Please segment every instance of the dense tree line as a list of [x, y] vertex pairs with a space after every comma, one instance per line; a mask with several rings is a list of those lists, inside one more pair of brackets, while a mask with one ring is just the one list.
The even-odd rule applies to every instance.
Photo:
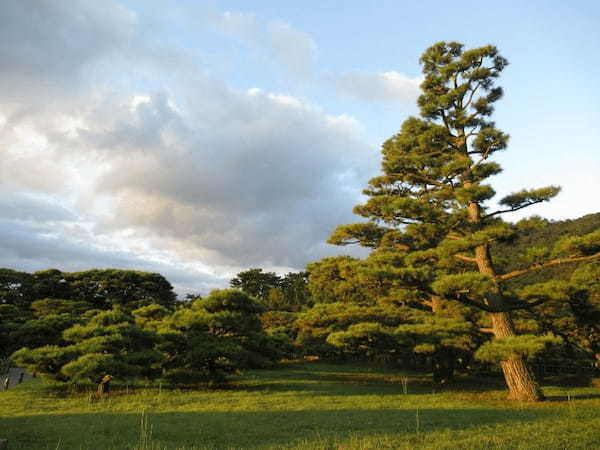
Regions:
[[[0, 311], [0, 339], [6, 354], [14, 353], [15, 362], [51, 379], [66, 381], [99, 381], [107, 372], [119, 379], [143, 378], [160, 379], [173, 384], [222, 383], [229, 374], [248, 367], [270, 367], [282, 358], [313, 356], [339, 361], [362, 360], [433, 372], [434, 382], [443, 383], [451, 381], [456, 370], [473, 371], [487, 369], [486, 363], [474, 359], [478, 351], [490, 339], [484, 315], [458, 302], [446, 300], [436, 314], [431, 314], [436, 305], [407, 301], [398, 291], [397, 276], [389, 270], [390, 259], [376, 252], [365, 260], [344, 256], [326, 258], [308, 265], [307, 271], [281, 276], [255, 268], [238, 273], [230, 282], [237, 290], [218, 291], [205, 298], [190, 295], [187, 301], [177, 301], [169, 283], [158, 274], [112, 270], [67, 273], [51, 270], [31, 274], [3, 269]], [[530, 310], [520, 310], [514, 319], [518, 329], [540, 336], [561, 336], [562, 343], [546, 338], [525, 344], [522, 353], [529, 351], [535, 363], [547, 365], [556, 364], [589, 365], [600, 355], [600, 282], [593, 261], [582, 265], [560, 265], [549, 274], [541, 270], [526, 274], [538, 283], [566, 283], [572, 287], [563, 301], [542, 304]], [[490, 248], [509, 272], [524, 267], [531, 249], [542, 244], [551, 246], [566, 236], [582, 236], [600, 228], [600, 213], [571, 221], [553, 222], [540, 219], [527, 220], [516, 224], [525, 231], [510, 243], [496, 243]], [[515, 289], [527, 286], [526, 281], [516, 280]], [[486, 359], [485, 346], [478, 356]], [[545, 308], [543, 315], [535, 313], [538, 308]], [[553, 351], [543, 351], [550, 342]], [[51, 297], [62, 294], [66, 299]]]
[[260, 268], [252, 268], [238, 273], [230, 282], [230, 286], [241, 290], [258, 299], [268, 310], [291, 311], [298, 311], [311, 302], [311, 298], [307, 286], [307, 272], [290, 272], [283, 276], [280, 276], [273, 272], [265, 272]]
[[167, 307], [174, 307], [176, 303], [176, 296], [170, 283], [161, 274], [127, 270], [108, 269], [77, 272], [63, 272], [53, 269], [29, 273], [4, 268], [0, 270], [0, 354], [9, 354], [22, 346], [37, 346], [44, 343], [60, 342], [62, 332], [71, 326], [87, 311], [101, 311], [118, 307], [126, 311], [131, 311], [144, 305], [157, 304]]
[[[123, 380], [141, 379], [154, 380], [160, 379], [175, 385], [195, 385], [199, 383], [219, 384], [225, 381], [227, 375], [245, 368], [271, 367], [282, 358], [286, 342], [263, 332], [259, 315], [264, 309], [256, 300], [240, 290], [215, 290], [205, 298], [199, 298], [176, 307], [153, 303], [131, 310], [116, 304], [110, 310], [88, 309], [82, 312], [79, 302], [55, 300], [41, 300], [33, 303], [33, 308], [39, 316], [35, 321], [35, 332], [31, 331], [33, 325], [28, 321], [14, 331], [13, 338], [20, 339], [22, 348], [12, 354], [12, 361], [31, 372], [56, 381], [71, 382], [97, 382], [107, 375]], [[49, 305], [53, 306], [52, 312], [46, 311]]]
[[0, 268], [0, 339], [2, 354], [11, 355], [15, 363], [44, 377], [59, 381], [96, 382], [108, 374], [118, 379], [161, 379], [175, 384], [220, 383], [229, 374], [248, 367], [270, 367], [283, 356], [282, 349], [286, 348], [288, 338], [267, 335], [263, 331], [259, 314], [265, 309], [256, 299], [238, 290], [213, 291], [207, 298], [192, 298], [187, 301], [178, 301], [170, 283], [161, 274], [111, 269], [68, 273], [52, 269], [31, 274]]

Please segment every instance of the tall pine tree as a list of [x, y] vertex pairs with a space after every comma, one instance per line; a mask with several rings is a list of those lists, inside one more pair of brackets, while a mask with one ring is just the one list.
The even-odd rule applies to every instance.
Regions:
[[485, 180], [501, 171], [501, 167], [490, 158], [507, 147], [508, 135], [499, 130], [490, 119], [494, 103], [502, 97], [502, 88], [495, 86], [495, 81], [508, 63], [493, 45], [467, 50], [458, 42], [440, 42], [427, 49], [420, 59], [425, 77], [421, 85], [422, 93], [418, 100], [421, 118], [411, 117], [404, 122], [401, 131], [383, 144], [383, 174], [372, 179], [364, 192], [369, 198], [365, 204], [356, 206], [354, 211], [370, 221], [338, 227], [330, 239], [331, 243], [341, 245], [356, 243], [375, 249], [375, 254], [401, 253], [402, 268], [395, 269], [406, 289], [396, 289], [403, 302], [421, 299], [421, 303], [434, 306], [444, 299], [454, 300], [487, 313], [491, 331], [495, 338], [482, 352], [483, 358], [500, 362], [509, 390], [509, 399], [532, 401], [542, 399], [542, 394], [525, 359], [553, 340], [546, 337], [518, 336], [511, 315], [516, 309], [531, 309], [543, 302], [560, 299], [548, 286], [532, 286], [521, 295], [508, 289], [507, 282], [531, 272], [556, 265], [600, 259], [600, 230], [582, 237], [562, 239], [553, 249], [541, 249], [535, 254], [529, 267], [506, 273], [498, 273], [490, 248], [493, 243], [512, 240], [519, 232], [519, 227], [503, 221], [500, 216], [552, 199], [561, 190], [554, 186], [519, 191], [501, 199], [499, 210], [491, 210], [488, 203], [496, 193]]

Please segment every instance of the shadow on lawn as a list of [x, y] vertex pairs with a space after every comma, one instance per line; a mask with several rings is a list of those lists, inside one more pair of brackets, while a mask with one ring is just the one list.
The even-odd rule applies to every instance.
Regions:
[[448, 392], [479, 393], [502, 390], [507, 390], [502, 378], [492, 378], [458, 377], [454, 382], [442, 385], [434, 383], [426, 374], [412, 374], [406, 376], [376, 373], [371, 374], [359, 373], [339, 373], [291, 370], [286, 373], [285, 378], [279, 377], [266, 380], [262, 377], [254, 381], [243, 379], [224, 389], [229, 390], [285, 392], [290, 391], [312, 393], [318, 393], [323, 395], [348, 396], [377, 394], [396, 395], [404, 394], [403, 378], [407, 381], [408, 394], [426, 394]]
[[[175, 412], [147, 413], [152, 442], [160, 444], [161, 448], [178, 448], [196, 446], [203, 448], [245, 448], [274, 446], [282, 449], [300, 441], [330, 439], [346, 439], [352, 436], [366, 436], [375, 437], [395, 433], [410, 439], [415, 437], [418, 425], [420, 434], [443, 430], [468, 430], [472, 428], [490, 425], [531, 422], [553, 416], [556, 412], [537, 409], [527, 410], [479, 408], [439, 409], [419, 408], [417, 426], [417, 409], [376, 409], [228, 412]], [[97, 412], [99, 413], [42, 415], [0, 418], [0, 427], [4, 438], [8, 438], [12, 450], [53, 448], [68, 449], [119, 449], [134, 448], [139, 439], [141, 414]]]
[[[187, 387], [163, 385], [126, 385], [122, 383], [115, 383], [111, 390], [111, 397], [122, 397], [136, 392], [151, 391], [203, 391], [216, 393], [241, 391], [245, 392], [294, 393], [301, 395], [343, 396], [378, 395], [405, 395], [402, 376], [382, 374], [348, 373], [314, 372], [295, 370], [286, 370], [285, 373], [281, 372], [272, 377], [262, 375], [253, 379], [245, 375], [236, 381], [218, 387], [192, 386]], [[434, 393], [463, 393], [470, 394], [494, 391], [505, 391], [506, 387], [501, 379], [487, 378], [458, 378], [452, 383], [441, 385], [432, 382], [431, 378], [421, 374], [407, 375], [407, 393], [413, 395], [426, 395]], [[95, 393], [97, 385], [46, 384], [36, 388], [42, 393], [50, 397], [62, 397], [70, 395]]]
[[584, 394], [576, 395], [564, 394], [562, 395], [554, 395], [546, 396], [545, 401], [550, 402], [568, 402], [572, 400], [583, 400], [596, 399], [600, 399], [600, 394]]

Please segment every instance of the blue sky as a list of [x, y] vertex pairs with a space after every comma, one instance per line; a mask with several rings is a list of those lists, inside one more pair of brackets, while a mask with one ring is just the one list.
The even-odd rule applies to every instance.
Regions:
[[510, 63], [499, 81], [506, 91], [493, 116], [499, 128], [511, 135], [510, 148], [498, 158], [505, 170], [493, 183], [500, 196], [523, 188], [559, 184], [564, 192], [552, 202], [513, 215], [514, 220], [533, 213], [553, 219], [573, 218], [600, 211], [600, 130], [600, 64], [596, 61], [600, 44], [600, 6], [592, 1], [477, 2], [323, 1], [162, 1], [25, 0], [0, 4], [0, 140], [4, 153], [0, 166], [0, 205], [5, 213], [0, 219], [0, 266], [29, 271], [52, 267], [64, 270], [82, 270], [94, 267], [121, 267], [162, 272], [183, 292], [202, 291], [225, 285], [234, 273], [252, 266], [279, 271], [298, 270], [320, 257], [349, 252], [324, 243], [336, 225], [356, 220], [351, 211], [368, 179], [378, 174], [380, 144], [397, 131], [408, 115], [415, 114], [420, 72], [418, 57], [430, 45], [441, 40], [457, 40], [470, 47], [494, 43]]

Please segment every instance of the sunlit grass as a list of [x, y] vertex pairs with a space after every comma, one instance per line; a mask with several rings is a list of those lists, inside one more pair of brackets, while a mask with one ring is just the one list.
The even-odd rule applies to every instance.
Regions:
[[600, 389], [545, 387], [550, 401], [538, 404], [509, 403], [504, 401], [505, 393], [496, 381], [464, 382], [452, 388], [436, 389], [426, 377], [395, 371], [348, 365], [332, 365], [320, 363], [289, 364], [279, 370], [249, 372], [235, 380], [230, 388], [212, 391], [194, 390], [169, 390], [164, 387], [120, 386], [107, 398], [98, 399], [89, 391], [70, 392], [54, 389], [38, 381], [32, 381], [0, 394], [0, 437], [9, 439], [11, 449], [132, 449], [275, 448], [325, 449], [400, 448], [592, 448], [600, 446]]

